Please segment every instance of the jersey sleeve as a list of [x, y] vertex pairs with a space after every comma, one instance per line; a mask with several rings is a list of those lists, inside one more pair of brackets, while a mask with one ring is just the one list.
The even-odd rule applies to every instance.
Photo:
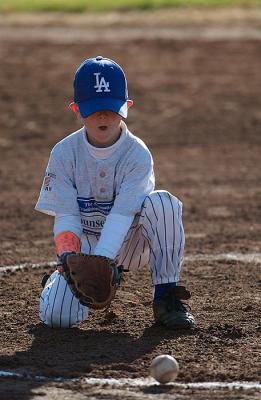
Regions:
[[116, 196], [113, 208], [112, 207], [111, 213], [129, 216], [133, 216], [139, 212], [145, 197], [153, 191], [155, 187], [155, 180], [153, 168], [153, 160], [149, 150], [143, 151], [139, 154], [135, 154], [135, 159], [126, 166], [126, 171], [119, 192]]
[[62, 151], [54, 147], [51, 153], [38, 200], [36, 204], [35, 209], [41, 212], [54, 216], [58, 213], [63, 214], [72, 214], [79, 217], [79, 209], [77, 201], [77, 190], [75, 185], [73, 161], [72, 157], [65, 152], [66, 156], [66, 163]]
[[95, 248], [94, 254], [104, 256], [109, 258], [114, 259], [118, 253], [121, 247], [125, 237], [133, 221], [133, 216], [125, 216], [117, 214], [112, 214], [110, 213], [107, 218], [102, 230], [101, 235], [97, 244]]

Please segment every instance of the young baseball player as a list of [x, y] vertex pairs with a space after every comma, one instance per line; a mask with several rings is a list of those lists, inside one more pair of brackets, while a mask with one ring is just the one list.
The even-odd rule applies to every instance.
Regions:
[[[185, 288], [176, 285], [179, 280], [185, 242], [182, 221], [182, 203], [175, 197], [166, 191], [154, 191], [154, 177], [152, 156], [143, 141], [131, 133], [123, 120], [127, 118], [128, 110], [133, 103], [128, 97], [127, 83], [124, 71], [115, 61], [98, 56], [84, 61], [76, 72], [74, 82], [74, 101], [70, 106], [74, 113], [81, 119], [83, 127], [60, 141], [52, 150], [38, 201], [35, 209], [54, 217], [54, 238], [57, 256], [61, 256], [65, 253], [76, 252], [105, 256], [128, 269], [139, 268], [149, 264], [153, 287], [153, 308], [155, 321], [171, 329], [194, 327], [194, 319], [181, 300], [189, 297]], [[47, 326], [67, 328], [80, 323], [88, 318], [89, 308], [81, 303], [73, 294], [59, 268], [44, 282], [40, 302], [40, 318]]]

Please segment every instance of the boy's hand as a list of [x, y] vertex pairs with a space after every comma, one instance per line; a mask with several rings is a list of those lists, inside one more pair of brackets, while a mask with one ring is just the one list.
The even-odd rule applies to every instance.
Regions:
[[63, 265], [66, 263], [66, 259], [68, 255], [77, 254], [74, 252], [66, 252], [62, 253], [59, 257], [58, 255], [57, 262], [57, 266], [56, 268], [59, 273], [62, 274], [64, 273]]

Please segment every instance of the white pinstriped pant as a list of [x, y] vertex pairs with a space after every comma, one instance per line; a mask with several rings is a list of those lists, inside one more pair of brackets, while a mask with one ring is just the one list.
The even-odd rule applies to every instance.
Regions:
[[[175, 197], [166, 191], [155, 191], [146, 197], [139, 214], [137, 214], [125, 239], [120, 252], [117, 257], [118, 263], [125, 266], [125, 268], [134, 269], [149, 265], [153, 285], [171, 282], [178, 282], [182, 263], [185, 242], [185, 238], [182, 221], [182, 203]], [[41, 320], [47, 325], [51, 327], [60, 327], [64, 328], [76, 325], [88, 318], [89, 312], [89, 308], [80, 304], [76, 298], [72, 293], [64, 278], [56, 270], [48, 280], [42, 292], [40, 299], [40, 310], [39, 315]], [[82, 246], [81, 251], [87, 254], [92, 254], [99, 237], [89, 236], [82, 241]]]

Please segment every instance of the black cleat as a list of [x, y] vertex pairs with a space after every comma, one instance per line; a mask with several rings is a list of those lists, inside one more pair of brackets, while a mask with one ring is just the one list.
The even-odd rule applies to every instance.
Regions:
[[164, 294], [162, 298], [158, 299], [153, 302], [153, 311], [156, 324], [157, 323], [165, 326], [170, 329], [187, 329], [191, 328], [195, 326], [195, 321], [193, 315], [188, 312], [187, 306], [180, 300], [188, 300], [191, 296], [190, 292], [183, 286], [177, 286], [170, 289]]
[[46, 283], [50, 276], [49, 274], [45, 274], [42, 278], [41, 285], [43, 288], [45, 287]]

